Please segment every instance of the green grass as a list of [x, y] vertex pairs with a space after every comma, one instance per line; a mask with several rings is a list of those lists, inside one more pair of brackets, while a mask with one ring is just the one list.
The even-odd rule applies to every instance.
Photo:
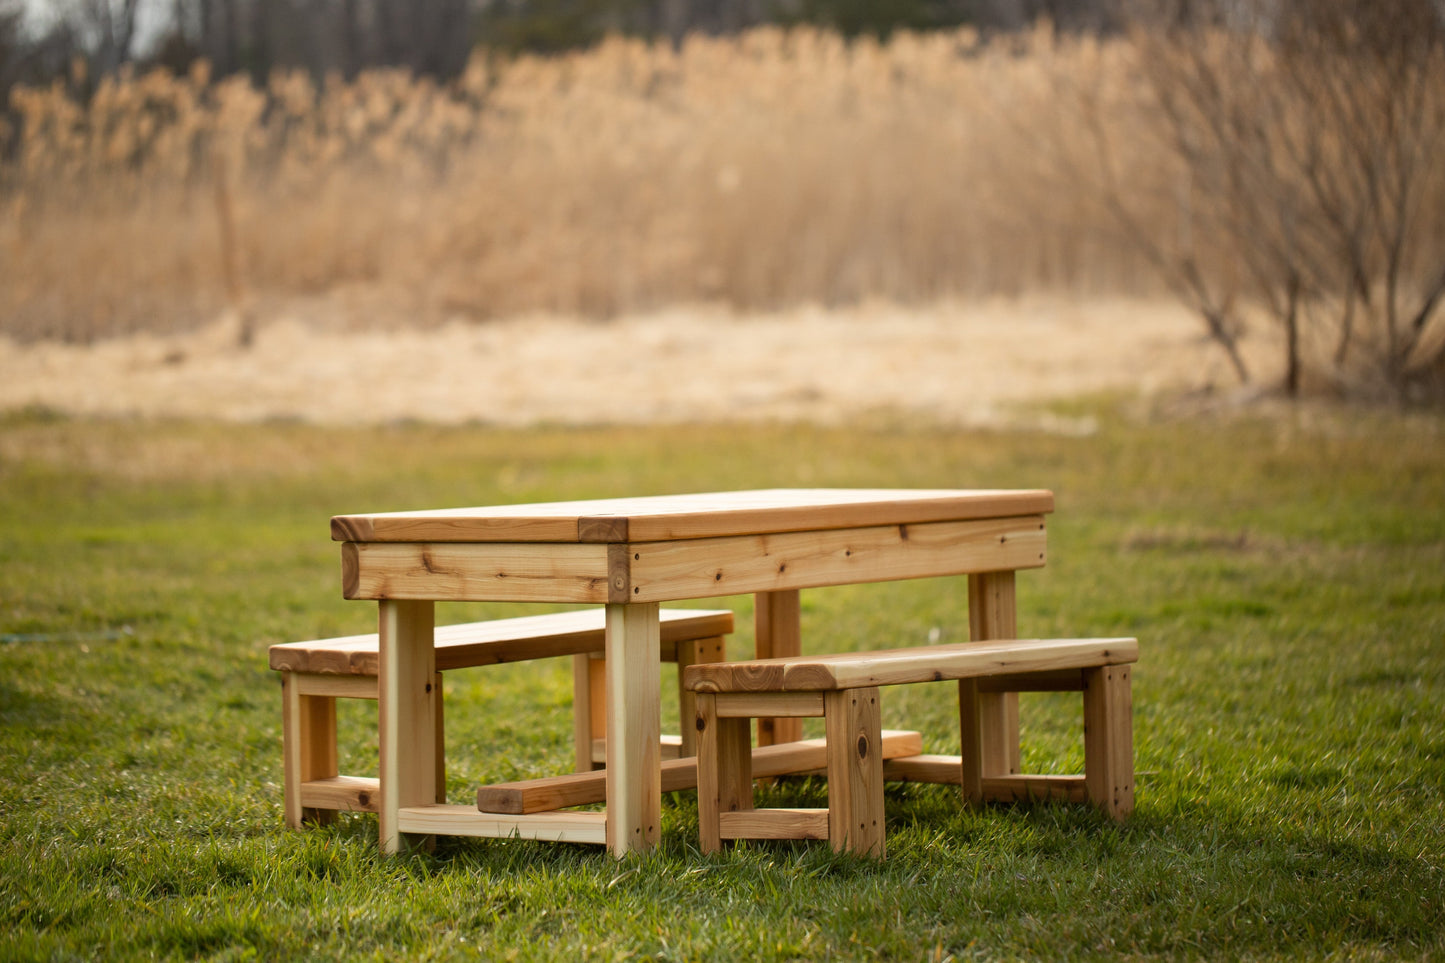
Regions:
[[[332, 432], [286, 424], [244, 428], [10, 417], [0, 427], [0, 959], [165, 958], [806, 959], [1082, 958], [1099, 956], [1377, 958], [1442, 956], [1445, 943], [1445, 418], [1342, 411], [1170, 421], [1094, 404], [1102, 429], [1088, 439], [877, 424], [853, 431], [782, 427], [505, 431], [412, 426]], [[696, 803], [685, 793], [666, 799], [660, 851], [618, 864], [597, 849], [510, 841], [444, 840], [432, 856], [378, 857], [373, 816], [353, 815], [306, 834], [282, 828], [278, 685], [264, 655], [271, 642], [370, 630], [374, 609], [339, 598], [339, 558], [326, 524], [333, 513], [560, 498], [783, 485], [1052, 487], [1057, 493], [1048, 567], [1019, 577], [1022, 634], [1137, 634], [1143, 651], [1135, 677], [1137, 813], [1118, 826], [1079, 806], [962, 809], [944, 787], [890, 788], [887, 862], [834, 857], [822, 845], [746, 844], [709, 859], [696, 851]], [[453, 674], [449, 682], [449, 793], [461, 803], [479, 781], [565, 771], [570, 755], [568, 666], [548, 662]], [[956, 580], [928, 580], [805, 592], [805, 646], [815, 650], [909, 644], [966, 634], [966, 603]], [[1036, 771], [1070, 771], [1082, 763], [1076, 699], [1025, 696], [1025, 764]], [[936, 685], [889, 690], [884, 724], [922, 729], [927, 751], [951, 751], [955, 693]], [[351, 702], [343, 714], [346, 763], [368, 772], [370, 708]], [[796, 805], [821, 804], [822, 786], [789, 781], [767, 791]], [[441, 620], [515, 614], [517, 607], [444, 605]], [[740, 615], [735, 653], [751, 648], [750, 599], [726, 599]]]

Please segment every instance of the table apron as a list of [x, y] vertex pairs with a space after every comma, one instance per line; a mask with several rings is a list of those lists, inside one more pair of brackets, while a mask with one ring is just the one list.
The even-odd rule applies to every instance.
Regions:
[[342, 550], [344, 595], [351, 599], [444, 599], [462, 601], [537, 601], [599, 604], [657, 602], [915, 578], [1043, 567], [1047, 556], [1044, 515], [1007, 518], [867, 527], [619, 544], [495, 543], [345, 543]]
[[383, 599], [545, 602], [605, 604], [616, 591], [609, 588], [609, 546], [590, 544], [524, 543], [370, 543], [347, 542], [342, 545], [343, 593], [347, 599]]
[[1040, 567], [1045, 564], [1046, 536], [1043, 516], [885, 526], [631, 544], [624, 601], [662, 601], [851, 584]]

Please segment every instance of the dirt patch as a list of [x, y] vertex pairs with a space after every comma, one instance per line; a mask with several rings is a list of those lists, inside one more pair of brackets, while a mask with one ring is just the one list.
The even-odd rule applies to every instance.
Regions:
[[[260, 321], [252, 347], [237, 348], [234, 318], [190, 334], [169, 337], [137, 336], [84, 347], [49, 343], [22, 345], [0, 338], [0, 410], [40, 407], [76, 415], [198, 418], [241, 422], [288, 419], [325, 424], [385, 423], [403, 420], [504, 425], [678, 423], [764, 419], [837, 423], [880, 412], [971, 425], [1038, 419], [1020, 405], [1108, 390], [1144, 393], [1234, 384], [1221, 353], [1201, 336], [1199, 323], [1179, 307], [1159, 301], [1031, 299], [911, 309], [879, 305], [846, 310], [805, 309], [744, 317], [708, 308], [680, 309], [602, 322], [540, 316], [482, 323], [454, 322], [430, 330], [344, 331], [312, 323], [301, 308], [282, 306]], [[1268, 345], [1247, 345], [1260, 372], [1267, 370]]]

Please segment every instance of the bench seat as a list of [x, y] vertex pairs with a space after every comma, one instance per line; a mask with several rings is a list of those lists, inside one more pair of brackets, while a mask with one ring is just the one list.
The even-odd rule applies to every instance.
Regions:
[[1138, 661], [1138, 644], [1134, 638], [968, 642], [864, 652], [792, 657], [693, 666], [688, 670], [686, 685], [698, 692], [770, 692], [825, 691], [1087, 668]]
[[[1005, 640], [689, 666], [683, 673], [683, 686], [695, 693], [699, 736], [697, 770], [701, 847], [706, 852], [716, 851], [724, 838], [828, 839], [835, 850], [884, 856], [883, 784], [886, 777], [938, 779], [940, 771], [954, 765], [966, 799], [973, 803], [997, 797], [1082, 799], [1120, 820], [1133, 808], [1133, 764], [1130, 665], [1138, 660], [1138, 642], [1128, 639]], [[982, 691], [1072, 690], [1084, 693], [1085, 774], [1081, 777], [1035, 776], [985, 771], [978, 694]], [[829, 802], [828, 810], [755, 809], [753, 804], [749, 720], [764, 715], [824, 718]], [[959, 685], [961, 756], [892, 759], [887, 767], [881, 751], [881, 686], [951, 681]]]
[[[377, 633], [278, 644], [269, 647], [269, 667], [281, 673], [283, 688], [283, 743], [286, 823], [298, 829], [305, 821], [325, 821], [337, 810], [377, 811], [377, 779], [339, 774], [335, 698], [377, 699], [380, 645]], [[436, 627], [435, 631], [437, 762], [437, 800], [445, 801], [441, 673], [457, 669], [566, 656], [574, 659], [574, 732], [578, 769], [591, 771], [605, 751], [604, 675], [605, 613], [600, 608]], [[660, 613], [661, 659], [678, 663], [680, 670], [697, 662], [725, 659], [725, 637], [733, 630], [734, 618], [729, 610], [664, 610]], [[692, 755], [694, 731], [685, 726], [682, 737], [665, 737], [672, 754]], [[682, 719], [696, 715], [692, 695], [678, 683]]]

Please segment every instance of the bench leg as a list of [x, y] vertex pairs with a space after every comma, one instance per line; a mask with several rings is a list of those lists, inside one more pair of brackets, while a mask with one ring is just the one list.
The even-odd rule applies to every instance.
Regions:
[[683, 685], [684, 670], [691, 665], [726, 661], [725, 641], [721, 636], [703, 639], [680, 641], [676, 648], [677, 684], [681, 743], [678, 754], [682, 757], [695, 756], [697, 752], [697, 728], [692, 721], [697, 717], [695, 694]]
[[288, 827], [299, 830], [306, 823], [325, 824], [336, 818], [334, 811], [303, 807], [301, 801], [301, 784], [310, 780], [330, 778], [338, 775], [335, 698], [330, 697], [301, 695], [299, 681], [292, 672], [283, 672], [283, 772], [285, 817]]
[[984, 710], [976, 679], [963, 679], [958, 682], [961, 748], [960, 752], [962, 797], [965, 803], [976, 806], [984, 803], [983, 780], [985, 772], [984, 754], [985, 740], [983, 718]]
[[712, 853], [721, 849], [720, 812], [752, 810], [751, 740], [750, 720], [746, 718], [721, 718], [717, 717], [716, 698], [712, 693], [696, 693], [697, 770], [700, 843], [703, 853]]
[[436, 802], [441, 805], [446, 803], [445, 743], [444, 735], [445, 731], [443, 696], [443, 673], [437, 672], [434, 677], [433, 693], [435, 710], [435, 758]]
[[594, 760], [593, 751], [595, 740], [605, 735], [605, 660], [594, 658], [586, 652], [573, 655], [574, 733], [575, 772], [589, 772], [601, 768], [602, 764]]
[[1129, 665], [1120, 665], [1089, 669], [1084, 671], [1085, 786], [1089, 801], [1116, 819], [1122, 819], [1132, 811], [1134, 793], [1131, 675]]
[[878, 688], [874, 687], [824, 693], [824, 707], [827, 750], [828, 797], [828, 830], [833, 849], [884, 858], [885, 851], [884, 785], [881, 734], [881, 708]]

